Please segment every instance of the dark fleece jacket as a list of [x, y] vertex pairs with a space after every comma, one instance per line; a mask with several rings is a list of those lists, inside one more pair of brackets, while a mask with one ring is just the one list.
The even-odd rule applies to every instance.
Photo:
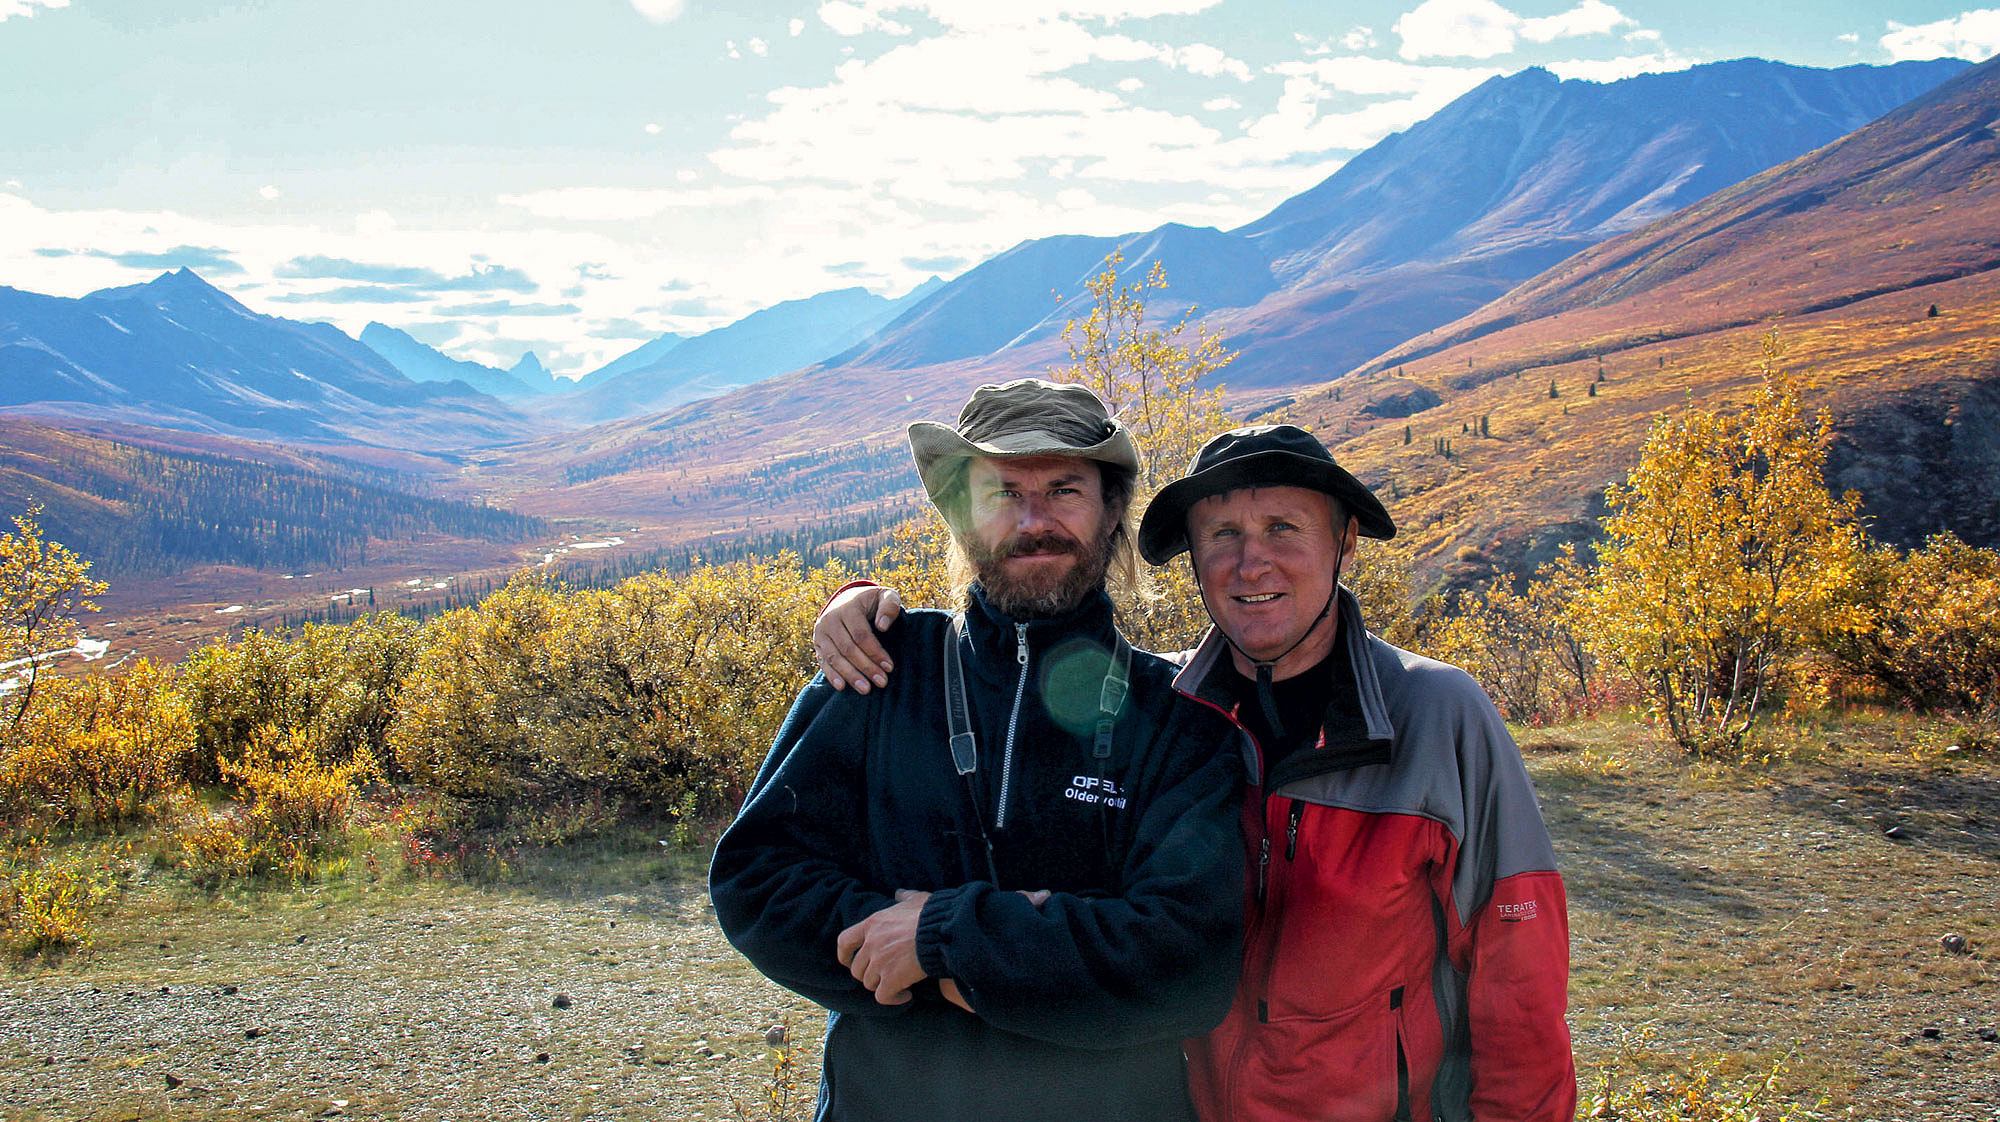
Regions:
[[[796, 701], [737, 819], [716, 846], [710, 886], [724, 933], [767, 976], [830, 1009], [819, 1118], [984, 1120], [1078, 1118], [1152, 1122], [1190, 1117], [1180, 1040], [1211, 1028], [1227, 1009], [1240, 955], [1243, 859], [1236, 805], [1242, 770], [1233, 728], [1215, 713], [1174, 693], [1170, 664], [1137, 651], [1109, 760], [1092, 756], [1101, 687], [1115, 640], [1109, 600], [1100, 594], [1069, 617], [1019, 624], [990, 608], [975, 587], [962, 650], [979, 756], [970, 790], [951, 762], [943, 658], [951, 616], [937, 611], [908, 611], [883, 638], [898, 668], [887, 687], [864, 696], [814, 680]], [[919, 959], [933, 976], [954, 978], [978, 1015], [951, 1006], [927, 980], [907, 1005], [882, 1007], [835, 959], [837, 933], [889, 904], [899, 888], [931, 891], [917, 934]], [[1020, 893], [1041, 889], [1054, 893], [1039, 907]], [[994, 850], [989, 864], [979, 821]]]

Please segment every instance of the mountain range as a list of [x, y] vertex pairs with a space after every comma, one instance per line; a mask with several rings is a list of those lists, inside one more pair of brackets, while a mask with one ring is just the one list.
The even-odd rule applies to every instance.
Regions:
[[707, 398], [805, 366], [871, 338], [906, 309], [926, 299], [943, 284], [934, 278], [897, 300], [884, 299], [856, 286], [774, 305], [724, 327], [691, 338], [663, 337], [582, 378], [573, 392], [540, 408], [541, 415], [572, 424], [587, 424], [657, 412], [685, 402]]
[[364, 443], [395, 447], [489, 444], [524, 438], [538, 429], [501, 402], [457, 383], [413, 382], [373, 351], [329, 325], [297, 322], [253, 312], [184, 268], [143, 284], [102, 290], [74, 300], [0, 287], [0, 409], [31, 414], [341, 444]]
[[[1605, 84], [1560, 80], [1538, 69], [1491, 80], [1253, 222], [1229, 232], [1170, 224], [1136, 235], [1038, 238], [892, 302], [854, 288], [779, 305], [693, 340], [665, 335], [553, 394], [517, 370], [469, 369], [390, 328], [370, 328], [366, 347], [329, 328], [256, 316], [186, 272], [72, 301], [0, 289], [0, 385], [17, 387], [0, 405], [15, 411], [407, 447], [486, 450], [454, 458], [453, 484], [535, 514], [654, 519], [708, 529], [818, 517], [888, 500], [872, 483], [806, 504], [743, 484], [809, 461], [829, 479], [879, 473], [905, 420], [949, 415], [976, 382], [1039, 372], [1064, 358], [1063, 325], [1086, 310], [1086, 283], [1114, 252], [1128, 284], [1162, 264], [1172, 285], [1149, 299], [1156, 318], [1194, 309], [1241, 353], [1223, 375], [1243, 406], [1296, 399], [1295, 411], [1425, 524], [1411, 535], [1428, 557], [1469, 549], [1489, 568], [1531, 561], [1587, 524], [1590, 505], [1651, 416], [1697, 389], [1728, 393], [1755, 367], [1741, 338], [1780, 317], [1836, 316], [1956, 283], [1933, 339], [1974, 339], [1997, 245], [1988, 240], [1995, 65], [1945, 61], [1823, 71], [1741, 60]], [[1418, 430], [1449, 447], [1477, 418], [1503, 435], [1426, 459]], [[1887, 357], [1875, 385], [1916, 393], [1929, 383]], [[1852, 440], [1843, 471], [1882, 476], [1882, 459]], [[1535, 500], [1489, 502], [1498, 479]], [[1609, 379], [1576, 401], [1583, 375]], [[1984, 389], [1959, 395], [1977, 417]]]
[[[1125, 283], [1138, 282], [1157, 261], [1172, 282], [1150, 305], [1170, 318], [1194, 304], [1240, 354], [1221, 375], [1245, 409], [1294, 396], [1366, 365], [1377, 353], [1441, 328], [1586, 245], [1676, 213], [1675, 204], [1710, 182], [1740, 182], [1966, 70], [1955, 60], [1823, 71], [1745, 60], [1619, 83], [1560, 82], [1538, 70], [1489, 81], [1417, 127], [1384, 141], [1305, 194], [1235, 232], [1171, 226], [1123, 238], [1061, 237], [1027, 241], [958, 277], [888, 325], [877, 339], [823, 363], [664, 414], [602, 426], [584, 446], [557, 436], [523, 445], [495, 467], [495, 479], [518, 478], [523, 503], [653, 512], [644, 496], [666, 492], [659, 479], [619, 483], [596, 473], [587, 492], [564, 494], [549, 473], [576, 455], [607, 463], [677, 464], [674, 454], [638, 455], [635, 448], [701, 448], [705, 470], [730, 471], [695, 434], [726, 430], [742, 471], [856, 436], [891, 433], [912, 416], [950, 416], [972, 385], [1041, 371], [1067, 357], [1060, 335], [1088, 281], [1116, 249]], [[1377, 402], [1382, 417], [1427, 408], [1440, 398], [1432, 387], [1412, 385]], [[1567, 161], [1581, 161], [1592, 175], [1569, 171]], [[885, 415], [883, 401], [907, 403]]]

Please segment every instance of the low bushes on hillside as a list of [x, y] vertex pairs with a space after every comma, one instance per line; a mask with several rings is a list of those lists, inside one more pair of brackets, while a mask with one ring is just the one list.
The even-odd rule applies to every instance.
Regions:
[[389, 734], [390, 751], [418, 783], [458, 797], [493, 804], [608, 798], [636, 810], [713, 814], [733, 806], [812, 664], [808, 635], [812, 616], [845, 574], [835, 565], [807, 572], [790, 554], [775, 561], [702, 568], [679, 578], [650, 573], [606, 590], [568, 591], [523, 577], [474, 608], [448, 613], [428, 625], [404, 687], [405, 703]]

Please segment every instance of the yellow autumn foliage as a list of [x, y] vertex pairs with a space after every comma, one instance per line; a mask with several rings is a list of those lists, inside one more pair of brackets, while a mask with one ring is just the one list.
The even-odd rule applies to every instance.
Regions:
[[453, 795], [495, 803], [602, 795], [633, 809], [717, 811], [733, 807], [796, 694], [813, 670], [808, 639], [810, 619], [847, 573], [835, 563], [805, 573], [793, 554], [775, 560], [702, 567], [680, 576], [647, 573], [607, 590], [571, 590], [520, 577], [477, 607], [446, 614], [427, 627], [388, 742], [417, 781]]
[[1856, 575], [1866, 541], [1859, 520], [1859, 497], [1830, 495], [1821, 476], [1832, 427], [1826, 414], [1808, 415], [1800, 404], [1798, 383], [1778, 365], [1775, 341], [1767, 351], [1762, 384], [1748, 407], [1736, 412], [1690, 408], [1656, 422], [1627, 481], [1610, 487], [1596, 580], [1586, 596], [1586, 615], [1596, 644], [1631, 674], [1672, 738], [1691, 753], [1734, 752], [1771, 699], [1769, 694], [1789, 658], [1865, 624], [1865, 616], [1846, 592]]
[[70, 676], [46, 681], [36, 702], [0, 742], [0, 806], [11, 808], [10, 818], [100, 826], [159, 817], [170, 794], [186, 786], [185, 766], [195, 747], [193, 724], [185, 700], [174, 690], [170, 670], [143, 659], [120, 673]]
[[104, 592], [106, 585], [87, 576], [90, 564], [59, 543], [46, 541], [37, 521], [42, 508], [33, 503], [24, 514], [13, 517], [14, 532], [0, 533], [0, 665], [19, 670], [18, 687], [0, 695], [6, 724], [17, 724], [33, 705], [41, 655], [73, 646], [80, 632], [76, 613], [98, 610], [91, 598]]

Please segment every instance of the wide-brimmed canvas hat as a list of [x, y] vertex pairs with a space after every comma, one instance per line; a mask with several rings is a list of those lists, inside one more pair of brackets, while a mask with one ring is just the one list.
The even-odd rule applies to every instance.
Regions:
[[1271, 425], [1235, 429], [1213, 438], [1200, 450], [1186, 475], [1163, 488], [1151, 501], [1141, 521], [1138, 538], [1141, 555], [1150, 563], [1158, 566], [1188, 548], [1187, 517], [1189, 509], [1200, 500], [1246, 487], [1293, 486], [1324, 492], [1338, 501], [1346, 513], [1356, 519], [1361, 535], [1387, 540], [1396, 534], [1393, 521], [1377, 497], [1339, 464], [1317, 438], [1293, 425]]
[[943, 506], [941, 490], [950, 486], [956, 476], [955, 463], [975, 457], [1071, 456], [1095, 460], [1137, 473], [1141, 460], [1127, 427], [1112, 417], [1103, 401], [1086, 386], [1020, 378], [1006, 383], [980, 385], [961, 411], [956, 428], [925, 420], [909, 424], [907, 432], [922, 481], [933, 502]]

